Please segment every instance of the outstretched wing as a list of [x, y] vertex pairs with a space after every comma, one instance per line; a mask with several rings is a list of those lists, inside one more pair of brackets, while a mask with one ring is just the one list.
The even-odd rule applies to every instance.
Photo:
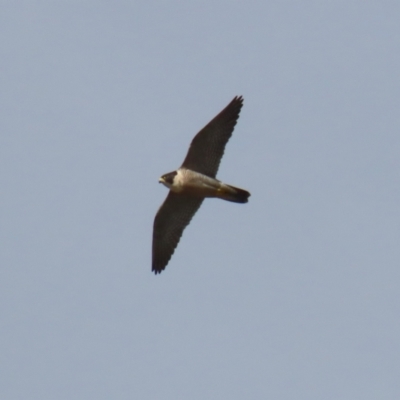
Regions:
[[157, 274], [164, 270], [176, 248], [182, 235], [184, 229], [190, 222], [192, 218], [201, 205], [203, 198], [187, 196], [182, 194], [177, 194], [170, 191], [166, 199], [158, 211], [154, 220], [153, 233], [152, 258], [152, 270]]
[[234, 98], [228, 106], [223, 110], [199, 132], [197, 134], [192, 141], [189, 150], [183, 163], [182, 167], [193, 170], [214, 178], [216, 176], [220, 162], [224, 153], [225, 146], [231, 136], [238, 119], [243, 103], [243, 98], [240, 96]]

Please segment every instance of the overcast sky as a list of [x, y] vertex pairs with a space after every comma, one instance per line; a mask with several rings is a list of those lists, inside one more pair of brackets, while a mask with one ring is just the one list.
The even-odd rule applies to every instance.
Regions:
[[[219, 399], [368, 400], [400, 398], [400, 5], [399, 1], [267, 1], [1, 1], [0, 10], [0, 398], [5, 400], [136, 399]], [[156, 212], [168, 192], [157, 179], [180, 166], [193, 136], [238, 94], [244, 97], [243, 109], [222, 161], [218, 178], [252, 192], [248, 205], [208, 199], [191, 222], [166, 270], [156, 277], [151, 271], [152, 224]]]

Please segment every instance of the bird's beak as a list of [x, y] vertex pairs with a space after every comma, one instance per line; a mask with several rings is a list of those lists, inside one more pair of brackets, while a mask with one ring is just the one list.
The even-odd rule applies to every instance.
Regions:
[[165, 181], [161, 176], [159, 179], [159, 183], [164, 183]]

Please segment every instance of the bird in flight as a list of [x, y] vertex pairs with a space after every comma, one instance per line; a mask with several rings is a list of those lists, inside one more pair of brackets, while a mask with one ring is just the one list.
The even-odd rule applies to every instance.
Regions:
[[159, 182], [165, 185], [170, 190], [164, 202], [159, 209], [154, 219], [152, 253], [152, 270], [156, 275], [164, 270], [176, 248], [184, 230], [201, 205], [205, 198], [218, 198], [237, 203], [247, 203], [250, 195], [248, 191], [223, 183], [215, 178], [224, 152], [225, 146], [231, 136], [238, 119], [243, 103], [243, 96], [237, 96], [193, 138], [186, 156], [180, 168], [175, 171], [162, 175]]

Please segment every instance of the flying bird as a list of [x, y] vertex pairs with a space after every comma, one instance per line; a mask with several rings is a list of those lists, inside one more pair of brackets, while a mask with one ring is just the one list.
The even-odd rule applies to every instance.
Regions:
[[225, 146], [231, 136], [238, 119], [243, 103], [243, 96], [237, 96], [193, 138], [186, 156], [180, 168], [175, 171], [162, 175], [159, 182], [165, 185], [170, 190], [164, 202], [159, 209], [154, 219], [153, 232], [152, 259], [152, 271], [156, 274], [164, 270], [176, 248], [184, 230], [201, 205], [205, 198], [218, 198], [237, 203], [247, 203], [250, 195], [248, 191], [223, 183], [215, 178], [224, 152]]

